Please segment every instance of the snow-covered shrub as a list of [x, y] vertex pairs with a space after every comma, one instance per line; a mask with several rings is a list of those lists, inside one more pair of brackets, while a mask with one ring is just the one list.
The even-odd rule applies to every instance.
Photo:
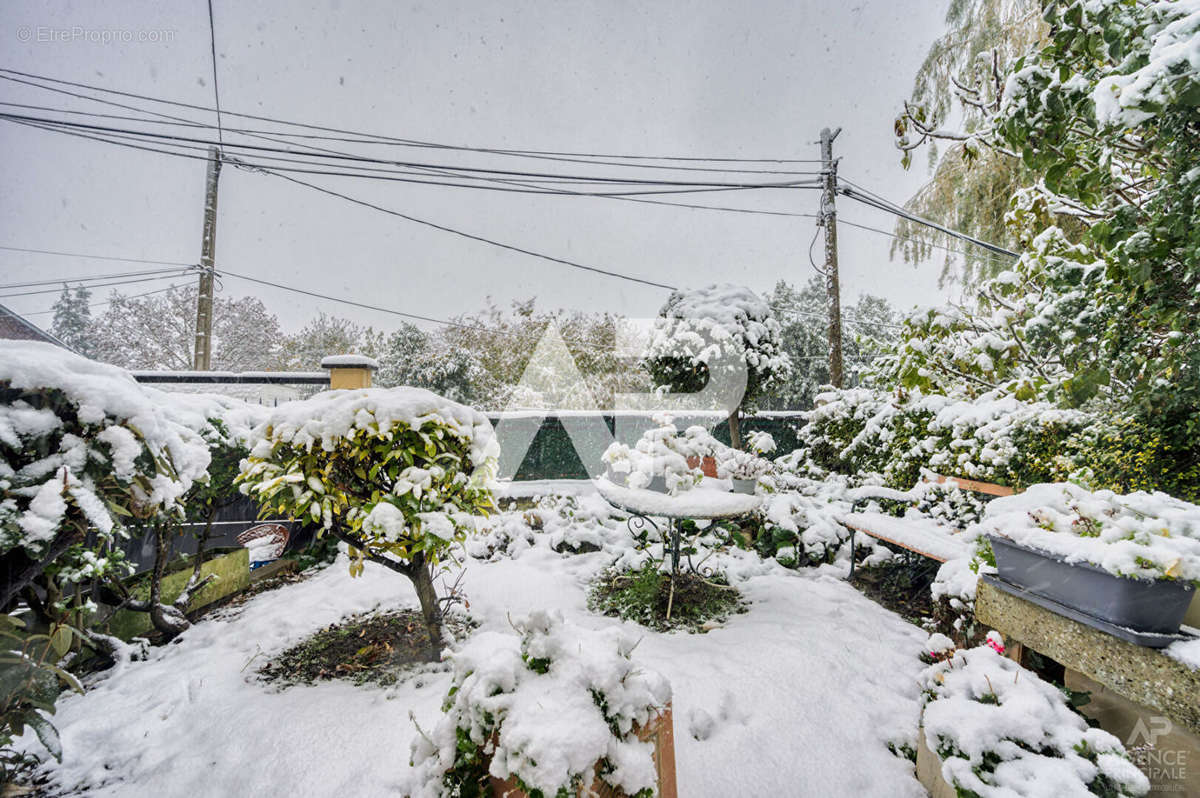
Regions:
[[[126, 610], [148, 613], [154, 628], [168, 641], [189, 627], [187, 615], [192, 598], [217, 576], [202, 577], [206, 542], [211, 534], [212, 524], [217, 511], [233, 503], [239, 496], [235, 482], [241, 461], [248, 453], [248, 442], [252, 427], [264, 420], [270, 411], [267, 407], [224, 396], [206, 394], [168, 393], [145, 387], [146, 394], [161, 407], [170, 419], [197, 435], [208, 446], [210, 456], [205, 478], [194, 482], [181, 501], [183, 514], [160, 514], [146, 523], [154, 537], [155, 559], [149, 575], [149, 593], [144, 599], [134, 598], [118, 575], [112, 575], [96, 594], [102, 602]], [[180, 533], [179, 523], [185, 520], [199, 525], [198, 542], [189, 580], [171, 603], [165, 603], [161, 594], [167, 565], [173, 556], [172, 542]], [[98, 617], [92, 620], [99, 624], [106, 620]]]
[[738, 416], [740, 409], [752, 409], [756, 399], [782, 379], [791, 366], [790, 357], [783, 351], [781, 329], [768, 303], [748, 288], [731, 284], [714, 284], [702, 288], [673, 292], [659, 312], [643, 362], [655, 385], [678, 392], [697, 393], [711, 382], [732, 377], [744, 367], [746, 380], [745, 392], [730, 417], [731, 444], [736, 448], [741, 446]]
[[981, 520], [988, 502], [982, 499], [975, 492], [963, 490], [953, 484], [929, 482], [918, 485], [913, 491], [917, 494], [916, 511], [922, 515], [927, 516], [946, 526], [957, 529], [964, 529]]
[[[0, 606], [5, 606], [47, 568], [56, 569], [55, 580], [69, 584], [103, 577], [121, 566], [111, 544], [125, 533], [126, 519], [181, 513], [180, 500], [205, 473], [210, 461], [208, 449], [198, 435], [177, 423], [122, 369], [90, 361], [53, 345], [20, 341], [0, 341], [0, 571]], [[85, 548], [85, 538], [90, 528], [96, 530], [96, 546]]]
[[665, 678], [634, 663], [631, 656], [637, 641], [616, 627], [592, 632], [563, 621], [561, 614], [538, 611], [513, 624], [519, 633], [479, 632], [450, 656], [455, 671], [442, 717], [431, 731], [419, 733], [411, 745], [415, 777], [406, 794], [419, 798], [477, 795], [489, 774], [501, 780], [512, 778], [527, 794], [549, 796], [570, 795], [599, 781], [630, 796], [653, 796], [657, 789], [652, 743], [639, 740], [635, 732], [667, 707], [672, 693]]
[[994, 632], [986, 645], [959, 651], [946, 658], [945, 638], [937, 634], [928, 647], [935, 660], [921, 675], [925, 704], [923, 718], [925, 742], [942, 761], [942, 776], [962, 795], [996, 798], [1019, 796], [1054, 798], [1146, 795], [1150, 786], [1146, 777], [1129, 759], [1121, 743], [1110, 733], [1089, 727], [1082, 716], [1073, 711], [1062, 691], [1000, 654], [1002, 643]]
[[[631, 488], [647, 488], [655, 477], [663, 477], [669, 493], [676, 494], [689, 490], [697, 484], [703, 475], [696, 460], [713, 454], [721, 445], [703, 426], [690, 426], [681, 433], [673, 422], [673, 417], [667, 414], [658, 414], [653, 419], [658, 426], [647, 429], [632, 447], [620, 442], [611, 443], [602, 455], [611, 475]], [[689, 459], [697, 465], [690, 465]]]
[[1061, 556], [1069, 562], [1087, 562], [1121, 577], [1176, 580], [1200, 586], [1200, 507], [1160, 493], [1139, 492], [1122, 495], [1105, 490], [1092, 492], [1072, 483], [1038, 484], [1019, 494], [991, 501], [975, 533], [1003, 536], [1019, 544]]
[[883, 392], [859, 388], [821, 393], [814, 409], [805, 414], [805, 424], [800, 431], [802, 460], [825, 470], [849, 474], [880, 473], [892, 487], [907, 489], [919, 479], [923, 468], [946, 475], [1000, 483], [1017, 488], [1039, 482], [1063, 480], [1076, 471], [1093, 442], [1091, 428], [1096, 418], [1081, 411], [1060, 409], [1046, 403], [1022, 402], [1010, 396], [986, 395], [973, 400], [955, 400], [944, 396]]
[[264, 513], [272, 511], [298, 518], [308, 517], [351, 547], [351, 573], [360, 573], [366, 559], [408, 576], [416, 589], [435, 650], [441, 642], [441, 610], [431, 576], [453, 544], [462, 540], [473, 525], [471, 516], [492, 510], [492, 487], [499, 451], [490, 423], [481, 413], [418, 388], [329, 391], [275, 408], [266, 422], [254, 430], [252, 448], [239, 477], [244, 491], [258, 500]]

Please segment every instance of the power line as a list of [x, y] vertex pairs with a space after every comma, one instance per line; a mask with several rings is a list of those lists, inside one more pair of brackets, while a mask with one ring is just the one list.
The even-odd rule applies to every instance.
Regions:
[[977, 245], [994, 253], [1019, 259], [1019, 254], [994, 244], [979, 239], [911, 213], [900, 206], [849, 181], [842, 179], [846, 185], [839, 186], [839, 192], [862, 203], [893, 214], [941, 232], [949, 236]]
[[210, 42], [215, 109], [217, 124], [218, 139], [223, 147], [223, 138], [219, 89], [216, 51], [215, 50], [215, 27], [212, 0], [207, 1], [210, 35]]
[[[1, 106], [128, 122], [203, 129], [217, 129], [213, 125], [124, 104], [88, 95], [65, 91], [31, 82], [0, 75], [0, 78], [86, 100], [162, 117], [158, 119], [147, 119], [142, 117], [5, 101], [0, 101]], [[737, 169], [714, 167], [698, 167], [655, 164], [638, 164], [577, 158], [542, 158], [546, 160], [601, 166], [632, 167], [654, 170], [736, 174], [761, 174], [791, 176], [814, 175], [820, 172], [789, 170]], [[223, 126], [225, 134], [233, 133], [285, 143], [293, 143], [273, 138], [315, 140], [376, 145], [385, 145], [394, 143], [367, 138], [357, 138], [303, 134], [285, 131]], [[312, 149], [324, 149], [301, 144]], [[325, 152], [338, 152], [332, 149]]]
[[[755, 158], [642, 155], [483, 147], [475, 147], [363, 133], [355, 131], [225, 110], [225, 115], [313, 130], [342, 134], [371, 140], [360, 143], [385, 143], [406, 146], [522, 157], [534, 157], [546, 159], [579, 158], [607, 158], [634, 161], [706, 162], [711, 163], [820, 163], [819, 159]], [[204, 106], [49, 77], [1, 67], [0, 72], [43, 81], [153, 102], [210, 112], [215, 109]], [[638, 164], [617, 164], [650, 168], [659, 168], [653, 165]]]
[[[177, 288], [185, 287], [186, 283], [177, 283], [161, 288], [141, 293], [124, 296], [122, 297], [126, 299], [134, 299], [170, 291]], [[49, 313], [55, 312], [54, 308], [37, 311], [20, 314], [24, 316], [43, 315]], [[88, 308], [90, 309], [109, 304], [114, 300], [110, 299], [88, 304]]]
[[[709, 188], [763, 189], [796, 187], [813, 181], [792, 181], [767, 183], [671, 180], [638, 178], [617, 178], [598, 175], [577, 175], [547, 172], [534, 172], [373, 158], [365, 156], [345, 154], [333, 154], [319, 155], [291, 149], [250, 144], [232, 144], [237, 148], [259, 152], [279, 153], [287, 155], [317, 157], [327, 159], [421, 169], [435, 169], [453, 172], [462, 177], [471, 177], [473, 173], [528, 178], [545, 178], [565, 182]], [[0, 117], [14, 121], [20, 121], [103, 134], [117, 134], [155, 140], [161, 143], [177, 142], [210, 147], [221, 143], [207, 139], [76, 122], [25, 115], [3, 113]]]
[[84, 284], [96, 281], [166, 273], [177, 274], [180, 269], [156, 269], [131, 272], [117, 273], [79, 277], [69, 277], [29, 282], [0, 284], [0, 290], [51, 285], [65, 285], [73, 283], [85, 288]]
[[[91, 288], [96, 288], [159, 281], [166, 279], [172, 279], [183, 275], [177, 271], [171, 274], [109, 282], [96, 284], [88, 287]], [[0, 298], [9, 298], [23, 296], [39, 295], [43, 294], [60, 292], [61, 288], [51, 288], [49, 289], [40, 289], [4, 294], [0, 294]]]
[[[197, 128], [212, 129], [210, 125], [163, 113], [111, 101], [106, 99], [68, 91], [25, 81], [16, 81], [35, 87], [140, 113], [152, 114], [163, 119], [149, 119], [32, 105], [0, 102], [0, 104], [29, 109], [159, 124], [167, 124]], [[577, 192], [558, 189], [550, 189], [543, 191], [523, 191], [519, 193], [550, 193], [569, 194], [667, 206], [675, 206], [692, 209], [721, 211], [745, 214], [787, 217], [803, 217], [816, 218], [814, 214], [684, 203], [628, 197], [629, 191], [619, 195], [596, 192]], [[258, 138], [279, 143], [287, 143], [255, 131], [233, 129], [239, 132]], [[524, 182], [491, 179], [492, 181], [516, 186], [527, 186]], [[347, 153], [304, 145], [310, 148], [342, 155]], [[405, 181], [410, 182], [429, 182], [434, 185], [462, 186], [458, 184], [434, 183], [430, 181]], [[693, 169], [690, 167], [666, 167], [656, 166], [652, 168], [664, 168]], [[469, 175], [470, 179], [485, 180], [489, 178]], [[422, 170], [429, 173], [446, 173], [439, 170]], [[741, 171], [737, 170], [713, 170], [703, 169], [702, 171]], [[82, 136], [94, 140], [109, 141], [105, 139]], [[279, 133], [278, 135], [294, 136], [299, 134]], [[2, 79], [17, 80], [1, 74]], [[586, 163], [604, 163], [588, 161], [576, 161]], [[168, 151], [150, 150], [167, 154]], [[663, 192], [638, 192], [643, 193], [669, 193]], [[314, 138], [337, 138], [319, 136]], [[273, 158], [269, 160], [291, 160]], [[781, 174], [803, 174], [785, 172]], [[691, 193], [682, 191], [670, 193]], [[193, 149], [206, 149], [201, 146]], [[67, 131], [55, 130], [62, 133]]]
[[[235, 278], [323, 300], [411, 319], [469, 331], [484, 332], [512, 337], [525, 338], [523, 333], [470, 324], [421, 315], [365, 303], [296, 287], [222, 269], [215, 272], [216, 274]], [[579, 342], [565, 341], [577, 348], [589, 349], [594, 351], [607, 352], [607, 348]]]
[[343, 200], [425, 226], [462, 237], [551, 262], [575, 268], [667, 290], [677, 290], [676, 286], [661, 283], [596, 267], [590, 266], [511, 245], [415, 217], [286, 175], [268, 170], [261, 170], [282, 179]]
[[72, 257], [96, 260], [102, 260], [156, 265], [190, 267], [196, 265], [191, 263], [121, 257], [70, 252], [51, 250], [19, 247], [6, 245], [0, 245], [0, 250], [12, 251], [33, 254]]

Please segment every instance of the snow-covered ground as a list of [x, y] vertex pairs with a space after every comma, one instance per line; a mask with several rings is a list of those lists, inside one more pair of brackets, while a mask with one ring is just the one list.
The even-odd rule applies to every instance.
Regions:
[[[340, 681], [279, 690], [258, 680], [255, 671], [275, 654], [340, 618], [377, 607], [415, 606], [415, 595], [404, 578], [368, 563], [363, 577], [352, 579], [341, 561], [306, 580], [271, 591], [195, 625], [173, 643], [94, 682], [85, 696], [64, 696], [54, 719], [62, 734], [65, 760], [51, 772], [58, 787], [86, 786], [86, 794], [98, 796], [262, 796], [397, 795], [409, 771], [409, 744], [416, 731], [410, 712], [424, 729], [434, 726], [450, 679], [448, 671], [431, 672], [390, 688], [358, 687]], [[887, 740], [915, 740], [923, 632], [854, 591], [832, 568], [796, 572], [770, 567], [739, 584], [752, 607], [708, 634], [659, 634], [628, 625], [642, 639], [633, 659], [666, 675], [673, 688], [679, 794], [688, 798], [746, 796], [923, 796], [910, 764], [887, 751]], [[541, 608], [558, 608], [571, 621], [592, 629], [622, 622], [586, 610], [586, 583], [607, 561], [602, 553], [566, 557], [538, 547], [489, 563], [468, 560], [465, 584], [473, 616], [487, 629], [510, 630], [508, 619]]]

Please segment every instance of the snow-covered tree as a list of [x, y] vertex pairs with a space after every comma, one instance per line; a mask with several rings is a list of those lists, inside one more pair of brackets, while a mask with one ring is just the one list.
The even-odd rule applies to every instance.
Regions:
[[[762, 405], [774, 409], [808, 409], [822, 386], [829, 384], [827, 318], [827, 297], [823, 278], [815, 277], [798, 289], [783, 281], [778, 282], [768, 301], [781, 326], [781, 347], [791, 360], [792, 368], [762, 399]], [[898, 335], [897, 315], [885, 298], [862, 294], [855, 304], [843, 306], [842, 315], [844, 328], [843, 351], [845, 378], [850, 386], [858, 384], [862, 374]]]
[[[903, 167], [910, 167], [914, 153], [926, 146], [931, 178], [905, 205], [918, 214], [985, 240], [1012, 247], [1018, 243], [1004, 222], [1010, 196], [1019, 188], [1037, 179], [1019, 157], [980, 146], [973, 136], [997, 102], [1010, 66], [1047, 33], [1039, 0], [953, 0], [946, 11], [946, 32], [933, 43], [915, 77], [913, 90], [894, 126]], [[1008, 266], [1005, 257], [957, 241], [930, 228], [898, 218], [892, 251], [907, 260], [922, 261], [936, 254], [934, 246], [945, 245], [942, 281], [958, 280], [970, 286]]]
[[[1024, 395], [1045, 396], [1065, 404], [1098, 403], [1121, 414], [1134, 436], [1118, 439], [1113, 451], [1150, 451], [1157, 465], [1136, 464], [1153, 475], [1151, 484], [1193, 493], [1200, 481], [1200, 294], [1194, 289], [1200, 282], [1200, 171], [1195, 165], [1200, 142], [1200, 8], [1193, 2], [1078, 1], [1047, 7], [1048, 35], [997, 79], [994, 100], [982, 108], [972, 139], [979, 147], [1018, 157], [1038, 179], [1013, 197], [1008, 221], [1025, 251], [1020, 263], [985, 286], [977, 304], [920, 322], [901, 350], [897, 374], [907, 383], [939, 383], [939, 390], [982, 391], [996, 384]], [[1065, 214], [1075, 219], [1070, 228], [1056, 223]]]
[[473, 515], [484, 514], [493, 507], [491, 489], [500, 450], [490, 424], [483, 414], [419, 388], [331, 391], [276, 407], [264, 425], [255, 428], [250, 456], [241, 463], [243, 490], [258, 501], [264, 512], [276, 512], [309, 519], [350, 547], [351, 574], [360, 573], [366, 559], [404, 575], [414, 584], [430, 636], [430, 659], [438, 659], [442, 645], [442, 607], [432, 580], [452, 546], [464, 538]]
[[[92, 323], [89, 334], [93, 347], [92, 355], [102, 361], [133, 369], [162, 369], [185, 370], [192, 368], [195, 340], [196, 306], [197, 289], [193, 286], [173, 288], [165, 293], [138, 297], [127, 297], [114, 291], [105, 312]], [[212, 366], [216, 370], [246, 371], [278, 369], [281, 333], [278, 321], [257, 298], [249, 297], [233, 298], [216, 296], [213, 307], [214, 344]]]
[[328, 356], [356, 353], [370, 354], [362, 350], [363, 336], [367, 329], [348, 319], [332, 316], [321, 312], [297, 333], [286, 337], [282, 346], [282, 358], [286, 368], [290, 370], [319, 370], [321, 360]]
[[54, 313], [51, 328], [51, 333], [77, 352], [86, 356], [91, 354], [92, 344], [90, 336], [91, 329], [90, 291], [82, 284], [72, 289], [64, 283], [62, 292], [52, 307]]
[[714, 380], [738, 379], [744, 372], [746, 383], [739, 405], [728, 415], [732, 446], [741, 447], [739, 414], [745, 409], [753, 409], [757, 399], [785, 377], [791, 367], [791, 360], [782, 348], [780, 325], [768, 303], [748, 288], [731, 284], [714, 284], [701, 288], [673, 292], [661, 309], [642, 363], [656, 386], [678, 392], [695, 393], [701, 391]]
[[282, 332], [278, 320], [258, 298], [249, 296], [236, 298], [218, 296], [214, 302], [213, 331], [214, 335], [213, 368], [218, 370], [243, 371], [273, 370], [279, 368]]

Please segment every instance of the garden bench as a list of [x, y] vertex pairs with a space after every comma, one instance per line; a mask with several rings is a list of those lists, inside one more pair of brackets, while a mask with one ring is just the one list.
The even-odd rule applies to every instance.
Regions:
[[[853, 578], [855, 566], [855, 535], [861, 533], [938, 563], [967, 556], [970, 548], [959, 537], [959, 530], [944, 525], [930, 518], [899, 518], [881, 513], [863, 512], [840, 516], [836, 519], [850, 531], [851, 560], [849, 577]], [[1013, 488], [992, 483], [928, 473], [921, 481], [926, 484], [943, 484], [952, 483], [962, 490], [999, 497], [1016, 494]], [[859, 498], [915, 499], [915, 490], [906, 492], [865, 488], [858, 491]]]

